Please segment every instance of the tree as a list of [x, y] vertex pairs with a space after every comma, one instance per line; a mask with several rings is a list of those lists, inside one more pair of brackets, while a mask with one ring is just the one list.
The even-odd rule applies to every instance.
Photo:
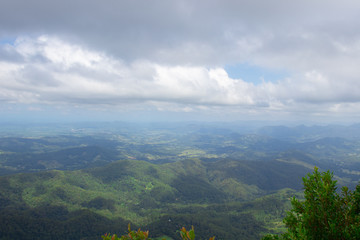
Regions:
[[295, 198], [291, 199], [292, 208], [285, 217], [284, 222], [287, 228], [287, 232], [279, 236], [273, 235], [267, 235], [262, 240], [281, 239], [321, 240], [360, 239], [360, 184], [356, 188], [354, 192], [350, 191], [347, 187], [343, 187], [338, 195], [336, 185], [337, 181], [333, 180], [333, 173], [328, 172], [321, 172], [315, 167], [313, 173], [303, 178], [304, 192], [305, 200], [302, 201]]

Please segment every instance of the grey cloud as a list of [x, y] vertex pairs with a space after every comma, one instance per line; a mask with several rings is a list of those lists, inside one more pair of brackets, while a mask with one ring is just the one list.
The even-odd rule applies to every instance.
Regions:
[[2, 47], [0, 44], [0, 60], [6, 61], [9, 62], [19, 62], [23, 60], [23, 57], [19, 54], [11, 49], [12, 47], [6, 45]]
[[59, 87], [60, 83], [56, 80], [54, 78], [50, 70], [42, 68], [36, 66], [28, 65], [22, 69], [19, 73], [22, 77], [19, 77], [19, 81], [29, 87], [30, 86], [35, 88], [40, 87]]
[[[234, 39], [249, 36], [263, 38], [270, 34], [274, 35], [275, 41], [281, 41], [290, 30], [299, 35], [304, 29], [311, 28], [315, 32], [322, 28], [333, 27], [334, 22], [338, 24], [329, 37], [337, 36], [339, 32], [346, 34], [343, 27], [351, 20], [356, 20], [353, 15], [359, 10], [359, 4], [355, 1], [344, 1], [340, 4], [336, 1], [285, 1], [281, 0], [269, 1], [162, 1], [87, 1], [83, 0], [71, 1], [47, 1], [43, 0], [29, 1], [3, 1], [0, 13], [0, 26], [2, 30], [0, 36], [6, 34], [14, 35], [25, 34], [48, 34], [59, 35], [98, 50], [103, 50], [118, 57], [131, 61], [140, 58], [145, 58], [151, 60], [169, 62], [181, 64], [185, 63], [206, 64], [223, 64], [227, 59], [234, 62], [244, 60], [231, 54], [237, 49]], [[172, 57], [173, 49], [186, 50], [190, 46], [196, 50], [194, 58], [191, 51], [183, 53], [184, 58]], [[287, 38], [288, 44], [297, 46], [297, 40]], [[229, 34], [235, 38], [228, 38]], [[235, 55], [241, 55], [240, 51]]]

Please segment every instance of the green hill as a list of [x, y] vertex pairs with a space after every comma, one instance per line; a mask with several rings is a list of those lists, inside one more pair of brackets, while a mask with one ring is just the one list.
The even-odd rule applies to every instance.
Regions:
[[[204, 236], [208, 233], [216, 234], [219, 238], [230, 239], [229, 236], [243, 236], [243, 239], [258, 239], [260, 233], [273, 226], [274, 222], [282, 217], [287, 196], [295, 192], [281, 190], [286, 187], [300, 189], [300, 179], [310, 170], [300, 165], [275, 161], [274, 162], [234, 161], [225, 160], [214, 162], [203, 162], [197, 159], [193, 159], [161, 165], [157, 165], [141, 161], [127, 160], [114, 162], [103, 167], [73, 171], [61, 171], [57, 170], [34, 173], [24, 173], [0, 177], [0, 185], [1, 221], [11, 222], [17, 226], [14, 213], [26, 226], [38, 219], [53, 227], [59, 225], [66, 231], [66, 226], [74, 228], [81, 225], [69, 225], [69, 221], [80, 221], [82, 215], [90, 216], [87, 221], [94, 221], [89, 225], [95, 225], [94, 229], [114, 232], [114, 222], [120, 222], [118, 230], [125, 226], [127, 222], [150, 229], [152, 233], [158, 236], [166, 235], [175, 237], [180, 225], [192, 225], [197, 226], [197, 231]], [[7, 234], [13, 234], [17, 231], [15, 226], [12, 230], [6, 229]], [[38, 232], [47, 232], [52, 228], [41, 228]], [[103, 223], [107, 223], [109, 230], [103, 228]], [[270, 197], [263, 197], [271, 193], [278, 193]], [[60, 222], [56, 216], [62, 216]]]

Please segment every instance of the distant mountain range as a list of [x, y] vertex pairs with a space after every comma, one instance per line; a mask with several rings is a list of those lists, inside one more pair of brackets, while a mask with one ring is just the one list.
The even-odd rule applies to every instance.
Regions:
[[271, 126], [263, 127], [257, 130], [256, 129], [256, 133], [267, 136], [285, 140], [289, 140], [297, 142], [305, 142], [318, 140], [324, 138], [343, 138], [351, 140], [360, 140], [360, 124], [354, 124], [347, 126], [338, 125], [316, 126], [310, 126], [300, 125], [295, 127], [277, 126]]

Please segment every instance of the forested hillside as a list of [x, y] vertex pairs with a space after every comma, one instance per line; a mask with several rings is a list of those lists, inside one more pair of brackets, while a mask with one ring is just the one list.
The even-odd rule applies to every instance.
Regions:
[[[295, 193], [290, 190], [282, 190], [287, 187], [299, 190], [301, 186], [298, 181], [309, 169], [291, 164], [280, 163], [282, 167], [279, 171], [279, 162], [241, 162], [224, 160], [217, 162], [206, 163], [196, 159], [161, 165], [157, 165], [145, 162], [129, 160], [115, 162], [106, 166], [92, 169], [73, 171], [49, 171], [37, 173], [27, 173], [1, 177], [1, 200], [2, 221], [11, 223], [6, 226], [31, 225], [38, 218], [54, 227], [58, 224], [63, 227], [69, 221], [78, 221], [80, 216], [92, 215], [87, 219], [93, 219], [100, 234], [103, 224], [97, 225], [97, 219], [102, 222], [104, 217], [121, 223], [120, 226], [126, 226], [128, 222], [151, 229], [153, 234], [170, 234], [178, 228], [180, 224], [197, 226], [197, 231], [203, 233], [210, 229], [218, 236], [243, 235], [256, 240], [269, 224], [264, 220], [269, 219], [275, 220], [282, 217], [286, 197]], [[17, 229], [2, 229], [9, 234], [16, 235]], [[228, 234], [226, 225], [233, 226]], [[45, 234], [50, 228], [44, 228]], [[73, 227], [82, 226], [77, 224]], [[256, 167], [261, 164], [261, 168]], [[288, 175], [284, 176], [285, 171]]]
[[323, 169], [333, 170], [340, 186], [346, 185], [353, 189], [358, 182], [358, 160], [360, 145], [356, 139], [334, 138], [327, 137], [309, 141], [291, 141], [253, 133], [243, 133], [234, 129], [206, 128], [192, 125], [187, 128], [163, 128], [157, 127], [125, 128], [101, 130], [97, 128], [85, 129], [54, 135], [47, 134], [21, 137], [7, 134], [0, 137], [0, 166], [1, 170], [0, 185], [0, 239], [97, 239], [106, 232], [121, 234], [126, 231], [129, 222], [135, 228], [149, 229], [153, 237], [165, 236], [169, 239], [178, 239], [180, 226], [195, 227], [197, 235], [208, 239], [215, 235], [217, 239], [260, 239], [264, 233], [280, 233], [284, 228], [282, 220], [290, 206], [289, 198], [295, 195], [301, 198], [302, 183], [301, 178], [313, 170], [315, 165]]

